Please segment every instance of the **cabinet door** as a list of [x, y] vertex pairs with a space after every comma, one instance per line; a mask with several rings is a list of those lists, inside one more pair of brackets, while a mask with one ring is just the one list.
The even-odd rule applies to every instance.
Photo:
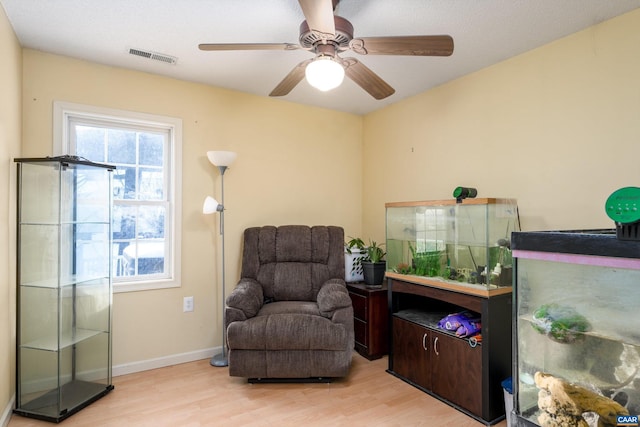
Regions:
[[431, 344], [432, 350], [431, 360], [432, 364], [432, 391], [442, 397], [466, 409], [478, 416], [482, 416], [482, 349], [481, 345], [472, 348], [467, 341], [438, 332], [431, 331], [432, 339]]
[[431, 350], [429, 346], [431, 342], [431, 330], [405, 320], [393, 317], [393, 371], [397, 374], [418, 385], [427, 389], [431, 390], [431, 373], [430, 358]]

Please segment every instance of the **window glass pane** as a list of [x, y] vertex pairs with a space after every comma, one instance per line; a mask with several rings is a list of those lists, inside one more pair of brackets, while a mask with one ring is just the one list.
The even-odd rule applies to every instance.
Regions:
[[164, 231], [165, 209], [163, 206], [140, 206], [138, 210], [138, 238], [148, 239], [153, 238], [164, 238]]
[[[78, 165], [72, 169], [68, 167], [67, 171], [72, 170], [75, 172], [63, 174], [63, 177], [75, 180], [76, 195], [72, 196], [76, 201], [76, 203], [67, 215], [67, 219], [71, 219], [81, 222], [101, 222], [108, 221], [109, 217], [109, 191], [108, 180], [103, 179], [106, 173], [106, 169], [100, 168], [94, 168]], [[66, 188], [74, 188], [71, 185]]]
[[95, 162], [105, 162], [105, 138], [106, 130], [102, 128], [91, 127], [87, 126], [77, 125], [74, 127], [75, 131], [77, 143], [76, 155], [77, 155]]
[[117, 168], [114, 172], [113, 179], [113, 192], [114, 200], [131, 200], [136, 199], [136, 171], [135, 167], [121, 166], [117, 164]]
[[135, 132], [129, 131], [110, 129], [107, 134], [108, 136], [108, 161], [112, 163], [117, 163], [136, 164], [136, 145]]
[[135, 207], [119, 205], [115, 204], [112, 209], [112, 232], [114, 241], [128, 240], [135, 239], [136, 235], [136, 209]]
[[136, 207], [119, 205], [115, 204], [112, 209], [112, 237], [113, 277], [119, 277], [129, 275], [125, 267], [124, 251], [136, 237]]
[[140, 154], [139, 163], [140, 165], [159, 166], [163, 166], [164, 154], [164, 136], [162, 135], [146, 133], [141, 133], [139, 136], [139, 146]]
[[162, 169], [154, 168], [139, 168], [139, 181], [140, 185], [139, 196], [139, 200], [162, 200], [164, 196], [163, 191], [163, 173]]
[[124, 275], [130, 276], [137, 275], [147, 275], [164, 273], [164, 254], [165, 242], [162, 240], [139, 240], [133, 242], [123, 249], [123, 267]]

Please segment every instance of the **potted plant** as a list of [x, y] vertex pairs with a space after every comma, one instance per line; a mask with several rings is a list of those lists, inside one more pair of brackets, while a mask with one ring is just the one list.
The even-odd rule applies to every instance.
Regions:
[[381, 287], [386, 270], [386, 262], [384, 259], [386, 252], [382, 249], [383, 244], [378, 244], [374, 241], [370, 240], [369, 245], [365, 246], [364, 241], [359, 238], [351, 238], [346, 247], [348, 252], [351, 253], [356, 249], [363, 255], [352, 262], [357, 263], [362, 267], [363, 277], [366, 286], [371, 287]]

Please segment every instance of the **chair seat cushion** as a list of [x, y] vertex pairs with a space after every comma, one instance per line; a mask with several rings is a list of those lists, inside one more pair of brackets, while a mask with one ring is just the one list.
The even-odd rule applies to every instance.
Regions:
[[257, 316], [276, 314], [284, 314], [288, 313], [293, 314], [303, 314], [320, 316], [319, 306], [316, 302], [308, 301], [278, 301], [264, 304], [258, 312]]
[[329, 319], [321, 315], [316, 303], [304, 301], [280, 301], [264, 305], [256, 316], [245, 321], [231, 323], [228, 328], [228, 344], [230, 349], [247, 350], [329, 350], [344, 351], [345, 344], [348, 340], [347, 332], [342, 324], [335, 324]]

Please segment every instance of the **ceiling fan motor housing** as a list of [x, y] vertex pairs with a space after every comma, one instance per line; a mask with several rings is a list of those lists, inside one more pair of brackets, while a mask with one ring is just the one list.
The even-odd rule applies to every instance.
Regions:
[[349, 21], [334, 14], [335, 30], [335, 34], [324, 34], [310, 29], [306, 20], [301, 23], [299, 41], [301, 46], [306, 49], [313, 49], [317, 46], [323, 44], [331, 44], [340, 50], [345, 50], [349, 48], [349, 43], [353, 38], [353, 26]]

